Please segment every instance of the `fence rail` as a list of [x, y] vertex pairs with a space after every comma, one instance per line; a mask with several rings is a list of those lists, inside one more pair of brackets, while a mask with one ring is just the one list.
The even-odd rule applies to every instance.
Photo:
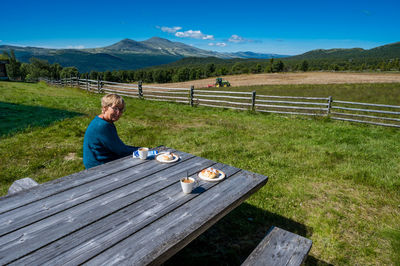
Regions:
[[58, 86], [64, 86], [77, 87], [86, 91], [96, 93], [103, 93], [107, 92], [116, 93], [129, 97], [137, 97], [141, 99], [146, 99], [154, 101], [163, 101], [183, 103], [193, 106], [202, 106], [243, 110], [250, 110], [258, 112], [284, 114], [314, 116], [328, 116], [332, 119], [353, 122], [400, 128], [400, 106], [392, 105], [356, 102], [333, 100], [332, 96], [326, 97], [308, 97], [290, 96], [260, 95], [255, 92], [217, 91], [190, 88], [169, 88], [153, 86], [143, 86], [140, 81], [136, 84], [128, 83], [121, 83], [98, 80], [84, 79], [80, 79], [76, 77], [71, 77], [58, 80], [41, 79], [46, 82]]

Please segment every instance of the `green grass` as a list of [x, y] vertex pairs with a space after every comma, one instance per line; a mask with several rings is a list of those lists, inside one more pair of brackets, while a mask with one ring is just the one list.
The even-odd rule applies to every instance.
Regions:
[[[313, 239], [313, 247], [305, 264], [398, 265], [400, 261], [399, 249], [400, 237], [400, 131], [396, 129], [305, 117], [292, 117], [198, 107], [194, 108], [180, 104], [144, 101], [126, 98], [127, 106], [126, 112], [116, 124], [121, 140], [132, 145], [153, 147], [164, 145], [217, 161], [262, 174], [270, 177], [267, 185], [168, 261], [167, 265], [191, 264], [198, 265], [202, 264], [237, 265], [246, 258], [265, 234], [270, 226], [274, 225]], [[5, 195], [9, 186], [15, 180], [28, 176], [39, 182], [46, 182], [84, 169], [81, 160], [83, 136], [87, 126], [96, 114], [100, 112], [100, 95], [93, 95], [76, 89], [47, 87], [44, 83], [28, 84], [0, 82], [0, 175], [1, 195]], [[352, 85], [355, 90], [370, 91], [370, 102], [391, 103], [390, 97], [381, 97], [382, 84], [371, 85]], [[279, 86], [274, 89], [274, 94], [282, 94], [292, 90], [292, 86]], [[390, 88], [394, 98], [400, 95], [400, 86]], [[332, 95], [342, 93], [340, 87], [331, 86]], [[355, 100], [349, 91], [346, 100]], [[310, 86], [304, 85], [303, 92]], [[299, 85], [296, 90], [303, 91]]]
[[359, 102], [376, 103], [396, 105], [400, 105], [400, 83], [366, 83], [364, 84], [325, 84], [279, 85], [262, 85], [248, 86], [224, 88], [216, 88], [219, 90], [250, 91], [255, 91], [261, 95], [275, 95], [294, 96], [325, 97], [332, 96], [333, 100], [352, 101]]

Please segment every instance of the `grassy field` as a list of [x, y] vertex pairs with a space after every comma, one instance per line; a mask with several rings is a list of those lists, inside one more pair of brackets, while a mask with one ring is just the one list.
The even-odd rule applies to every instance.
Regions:
[[399, 105], [400, 101], [400, 83], [367, 83], [363, 84], [319, 84], [297, 85], [296, 84], [290, 85], [260, 85], [224, 88], [218, 88], [218, 90], [247, 91], [255, 91], [261, 95], [303, 96], [314, 97], [325, 97], [332, 96], [334, 100], [350, 101], [372, 103], [378, 103], [395, 105]]
[[[194, 108], [179, 104], [144, 101], [126, 98], [127, 108], [122, 118], [116, 124], [120, 136], [124, 142], [132, 145], [153, 147], [163, 145], [227, 164], [269, 176], [268, 184], [205, 233], [168, 261], [165, 265], [200, 264], [238, 265], [247, 257], [264, 235], [270, 226], [274, 225], [314, 240], [306, 265], [400, 265], [400, 135], [397, 129], [355, 124], [308, 117], [292, 117], [198, 107]], [[4, 196], [13, 181], [28, 176], [39, 182], [44, 182], [83, 170], [82, 159], [82, 141], [87, 126], [100, 109], [100, 95], [93, 95], [77, 89], [49, 87], [43, 83], [29, 84], [0, 82], [0, 193]], [[347, 100], [354, 100], [352, 89], [370, 93], [369, 102], [392, 103], [393, 97], [399, 102], [400, 84], [392, 84], [387, 97], [381, 97], [383, 86], [378, 84], [350, 85], [343, 96], [343, 87], [330, 87], [331, 94], [337, 93]], [[290, 86], [264, 87], [278, 95], [295, 89]], [[296, 85], [295, 91], [308, 93], [309, 85]], [[313, 87], [314, 92], [318, 92], [318, 87]]]

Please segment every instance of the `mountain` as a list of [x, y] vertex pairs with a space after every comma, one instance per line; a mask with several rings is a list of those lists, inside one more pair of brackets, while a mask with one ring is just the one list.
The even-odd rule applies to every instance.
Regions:
[[227, 53], [230, 55], [234, 58], [238, 58], [257, 59], [266, 59], [277, 58], [281, 58], [288, 57], [288, 55], [270, 54], [259, 53], [255, 53], [250, 51], [245, 51], [247, 52], [243, 52]]
[[288, 57], [287, 59], [309, 60], [314, 59], [342, 59], [346, 60], [353, 59], [370, 59], [374, 58], [385, 59], [400, 58], [400, 41], [395, 43], [389, 44], [366, 50], [361, 48], [341, 49], [319, 49], [310, 51], [300, 55]]
[[158, 37], [154, 37], [144, 41], [136, 41], [129, 39], [125, 39], [109, 46], [99, 48], [79, 49], [52, 49], [32, 47], [24, 47], [4, 45], [0, 45], [0, 52], [14, 50], [17, 59], [22, 62], [29, 62], [29, 59], [33, 57], [45, 60], [52, 64], [57, 62], [64, 67], [75, 66], [81, 72], [113, 70], [129, 70], [170, 63], [186, 57], [214, 57], [223, 59], [240, 58], [260, 58], [283, 57], [280, 55], [264, 54], [259, 54], [250, 52], [228, 53], [220, 53], [201, 49], [178, 42], [174, 42]]

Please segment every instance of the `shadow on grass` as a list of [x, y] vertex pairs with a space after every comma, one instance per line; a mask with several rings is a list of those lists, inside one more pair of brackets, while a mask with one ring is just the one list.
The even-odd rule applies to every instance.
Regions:
[[[164, 263], [165, 266], [176, 265], [240, 265], [245, 260], [261, 241], [265, 236], [269, 228], [273, 225], [294, 233], [310, 238], [313, 232], [312, 228], [307, 227], [304, 225], [277, 214], [272, 213], [258, 208], [244, 202], [238, 207], [214, 225], [187, 246]], [[305, 265], [331, 265], [308, 255]]]
[[49, 125], [57, 121], [64, 120], [62, 119], [78, 116], [84, 114], [69, 111], [37, 106], [29, 106], [25, 105], [8, 103], [4, 102], [0, 102], [0, 137], [11, 135], [30, 127], [40, 126], [44, 127]]

